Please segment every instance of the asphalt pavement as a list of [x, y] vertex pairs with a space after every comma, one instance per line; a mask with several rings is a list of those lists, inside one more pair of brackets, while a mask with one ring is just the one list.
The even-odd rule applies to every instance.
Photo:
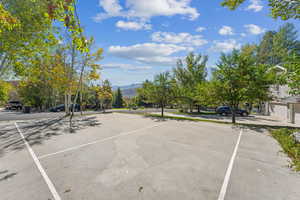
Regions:
[[115, 113], [110, 113], [74, 118], [74, 130], [70, 132], [67, 121], [56, 119], [48, 119], [37, 121], [25, 121], [17, 123], [5, 122], [0, 129], [0, 194], [1, 200], [43, 200], [93, 200], [97, 199], [114, 200], [153, 200], [192, 200], [196, 199], [215, 200], [300, 200], [300, 174], [295, 172], [289, 167], [289, 159], [282, 153], [279, 144], [263, 129], [248, 129], [229, 125], [199, 122], [171, 120], [163, 120], [144, 116]]

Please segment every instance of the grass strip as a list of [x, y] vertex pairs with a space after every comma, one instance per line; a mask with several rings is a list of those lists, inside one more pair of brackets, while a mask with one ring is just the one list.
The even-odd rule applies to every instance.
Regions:
[[296, 171], [300, 171], [300, 143], [296, 141], [293, 135], [294, 132], [296, 132], [296, 130], [289, 129], [285, 128], [281, 129], [275, 130], [271, 130], [271, 133], [274, 138], [279, 142], [282, 147], [284, 152], [291, 158], [292, 162], [292, 167], [295, 168]]

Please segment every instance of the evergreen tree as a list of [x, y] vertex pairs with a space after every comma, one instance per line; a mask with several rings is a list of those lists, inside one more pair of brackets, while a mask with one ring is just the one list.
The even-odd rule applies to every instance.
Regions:
[[115, 108], [123, 108], [123, 104], [124, 104], [123, 100], [123, 96], [120, 88], [118, 88], [118, 90], [114, 93], [114, 97], [113, 106]]

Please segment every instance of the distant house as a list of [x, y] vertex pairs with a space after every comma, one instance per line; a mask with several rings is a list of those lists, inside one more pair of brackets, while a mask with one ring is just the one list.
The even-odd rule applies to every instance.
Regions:
[[273, 100], [267, 103], [266, 104], [266, 113], [271, 116], [273, 116], [284, 121], [291, 123], [299, 124], [300, 126], [300, 96], [291, 96], [289, 93], [290, 88], [286, 85], [281, 86], [277, 85], [271, 88], [271, 91], [273, 96]]

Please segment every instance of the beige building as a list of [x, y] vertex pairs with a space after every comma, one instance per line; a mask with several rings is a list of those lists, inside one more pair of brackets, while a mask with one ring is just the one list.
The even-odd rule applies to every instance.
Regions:
[[291, 96], [289, 93], [289, 87], [286, 85], [282, 86], [273, 86], [271, 89], [274, 99], [270, 102], [266, 103], [266, 113], [271, 116], [273, 116], [286, 122], [292, 123], [300, 125], [300, 96]]

